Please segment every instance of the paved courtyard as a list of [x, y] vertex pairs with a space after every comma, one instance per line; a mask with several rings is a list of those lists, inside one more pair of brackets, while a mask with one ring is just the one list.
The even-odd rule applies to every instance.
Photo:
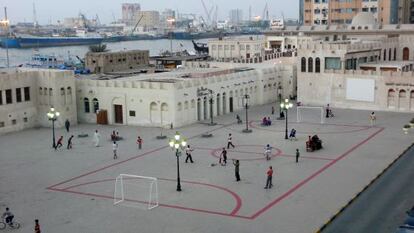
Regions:
[[[194, 149], [193, 154], [194, 164], [184, 162], [185, 156], [179, 158], [183, 192], [176, 192], [176, 160], [174, 152], [168, 147], [168, 140], [154, 139], [162, 130], [151, 128], [118, 126], [80, 125], [71, 128], [70, 134], [61, 129], [57, 129], [57, 136], [63, 135], [65, 144], [69, 135], [90, 134], [87, 138], [75, 138], [73, 150], [67, 150], [65, 146], [56, 152], [51, 147], [51, 130], [46, 128], [34, 129], [0, 136], [0, 208], [10, 207], [23, 227], [15, 232], [32, 232], [34, 218], [39, 218], [44, 232], [83, 232], [87, 233], [120, 232], [154, 232], [176, 233], [199, 232], [205, 233], [224, 232], [265, 232], [304, 233], [315, 231], [413, 142], [414, 132], [405, 136], [402, 132], [402, 126], [411, 120], [410, 114], [377, 112], [377, 125], [369, 127], [369, 111], [334, 109], [335, 117], [327, 120], [325, 124], [318, 123], [318, 111], [306, 111], [305, 122], [296, 123], [296, 108], [289, 112], [289, 128], [294, 127], [297, 131], [297, 141], [284, 140], [285, 121], [273, 121], [273, 126], [260, 126], [260, 119], [264, 116], [270, 116], [270, 105], [249, 108], [250, 127], [254, 130], [250, 135], [242, 133], [245, 124], [236, 124], [234, 115], [222, 116], [214, 119], [218, 124], [214, 126], [199, 124], [173, 130], [165, 129], [162, 133], [170, 137], [178, 130]], [[152, 210], [113, 205], [115, 178], [122, 173], [154, 177], [158, 177], [159, 199], [160, 206]], [[234, 149], [229, 149], [227, 166], [216, 166], [221, 149], [227, 144], [227, 135], [233, 133]], [[109, 134], [117, 129], [124, 138], [119, 144], [119, 159], [113, 160]], [[316, 134], [322, 139], [324, 148], [320, 151], [306, 152], [305, 143], [309, 135]], [[274, 167], [273, 189], [263, 189], [266, 180], [266, 171], [269, 166]], [[240, 159], [241, 182], [235, 181], [232, 159]], [[273, 146], [272, 159], [266, 162], [263, 154], [266, 143]], [[94, 147], [92, 135], [97, 128], [101, 135], [101, 147]], [[138, 192], [136, 198], [128, 201], [138, 205], [148, 197]], [[138, 150], [135, 142], [138, 135], [144, 138], [143, 150]], [[295, 151], [298, 147], [301, 154], [299, 163], [295, 163]], [[204, 132], [212, 132], [213, 138], [200, 137]], [[244, 117], [244, 112], [237, 112], [240, 116]]]

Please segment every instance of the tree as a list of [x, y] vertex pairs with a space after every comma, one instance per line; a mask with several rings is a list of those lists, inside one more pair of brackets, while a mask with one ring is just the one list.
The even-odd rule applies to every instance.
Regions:
[[104, 52], [108, 51], [107, 46], [106, 44], [97, 44], [93, 45], [90, 45], [89, 47], [89, 51], [92, 52], [97, 53]]

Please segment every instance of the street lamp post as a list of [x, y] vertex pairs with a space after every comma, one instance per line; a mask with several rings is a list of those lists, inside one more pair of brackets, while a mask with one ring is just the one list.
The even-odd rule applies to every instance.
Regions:
[[281, 109], [285, 110], [286, 115], [285, 118], [286, 125], [285, 126], [285, 139], [288, 139], [288, 110], [293, 107], [293, 104], [288, 101], [290, 100], [286, 99], [285, 100], [285, 101], [280, 104]]
[[173, 139], [170, 139], [169, 144], [170, 147], [174, 150], [175, 150], [175, 153], [177, 161], [177, 186], [176, 191], [182, 191], [180, 181], [179, 159], [179, 158], [181, 155], [181, 150], [184, 149], [187, 143], [185, 139], [181, 137], [179, 133], [177, 131]]
[[247, 133], [251, 133], [252, 131], [252, 130], [248, 128], [248, 123], [249, 125], [248, 118], [248, 110], [249, 104], [248, 106], [250, 97], [248, 94], [245, 94], [243, 97], [245, 109], [246, 115], [245, 123], [246, 121], [246, 128], [241, 132]]
[[209, 93], [210, 97], [209, 95], [210, 111], [210, 120], [211, 118], [210, 125], [212, 126], [216, 125], [215, 124], [213, 120], [213, 114], [214, 116], [213, 111], [213, 91], [210, 89], [208, 89]]
[[54, 148], [56, 147], [55, 136], [55, 129], [54, 124], [55, 126], [55, 121], [56, 121], [60, 114], [59, 112], [55, 111], [56, 110], [52, 107], [51, 107], [49, 112], [47, 114], [48, 119], [51, 121], [52, 121], [52, 147]]

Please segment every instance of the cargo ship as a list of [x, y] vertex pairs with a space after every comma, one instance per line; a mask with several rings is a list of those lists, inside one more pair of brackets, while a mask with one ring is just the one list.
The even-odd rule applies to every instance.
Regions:
[[103, 42], [103, 37], [49, 37], [27, 36], [13, 36], [15, 37], [3, 38], [1, 39], [0, 46], [6, 48], [28, 48], [49, 47], [62, 46], [83, 45], [98, 44]]

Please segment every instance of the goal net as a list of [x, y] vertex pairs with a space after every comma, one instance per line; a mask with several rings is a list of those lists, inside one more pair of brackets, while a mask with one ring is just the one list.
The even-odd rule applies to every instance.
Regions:
[[158, 182], [157, 178], [153, 177], [140, 176], [128, 174], [120, 174], [116, 179], [115, 183], [114, 198], [114, 205], [121, 205], [151, 210], [159, 205], [158, 200]]
[[301, 106], [300, 106], [298, 106], [297, 109], [297, 122], [320, 122], [322, 125], [324, 122], [324, 108], [322, 107]]

